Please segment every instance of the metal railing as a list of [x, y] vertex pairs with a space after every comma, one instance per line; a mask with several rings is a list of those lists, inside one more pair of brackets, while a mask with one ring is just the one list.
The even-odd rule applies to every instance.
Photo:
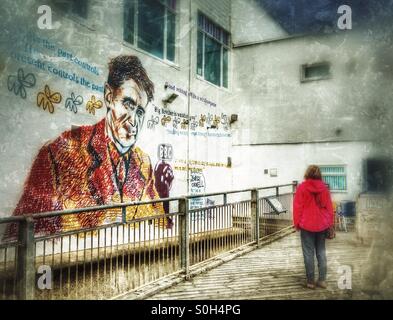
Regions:
[[[17, 238], [0, 243], [0, 299], [105, 299], [131, 291], [168, 275], [176, 273], [188, 273], [190, 266], [195, 266], [239, 247], [259, 242], [259, 240], [292, 224], [292, 199], [297, 182], [286, 185], [182, 197], [52, 212], [5, 218], [0, 219], [0, 225], [17, 224]], [[34, 227], [40, 220], [58, 217], [93, 214], [99, 212], [105, 212], [117, 209], [120, 221], [93, 228], [59, 232], [44, 236], [35, 234]], [[170, 213], [127, 221], [126, 214], [127, 209], [133, 207], [143, 208], [144, 204], [169, 203]], [[267, 200], [270, 196], [277, 198], [286, 210], [279, 214], [275, 213]], [[194, 199], [210, 199], [214, 205], [191, 209]]]

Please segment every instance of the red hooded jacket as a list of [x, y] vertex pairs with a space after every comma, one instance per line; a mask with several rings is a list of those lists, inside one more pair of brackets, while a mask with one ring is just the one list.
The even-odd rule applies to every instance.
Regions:
[[312, 232], [319, 232], [327, 229], [334, 224], [334, 215], [331, 197], [328, 189], [322, 180], [307, 179], [307, 180], [300, 184], [297, 189], [295, 194], [293, 206], [293, 214], [294, 226], [298, 229], [303, 229]]

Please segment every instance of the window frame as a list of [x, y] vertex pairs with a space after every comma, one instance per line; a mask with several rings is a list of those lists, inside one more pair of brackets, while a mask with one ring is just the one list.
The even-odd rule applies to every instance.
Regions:
[[[229, 90], [230, 86], [230, 74], [231, 52], [231, 33], [224, 28], [203, 12], [200, 10], [198, 10], [196, 23], [197, 41], [196, 50], [197, 54], [196, 63], [196, 77], [200, 80], [206, 82], [211, 85], [220, 89]], [[220, 86], [210, 81], [205, 78], [205, 56], [206, 40], [206, 36], [220, 45]], [[228, 45], [220, 41], [202, 29], [199, 25], [199, 16], [202, 15], [206, 18], [217, 27], [227, 34], [228, 38]], [[198, 46], [199, 42], [198, 39], [200, 32], [202, 35], [202, 74], [198, 74]], [[224, 80], [224, 52], [225, 48], [227, 51], [227, 86], [223, 86]]]
[[[314, 81], [327, 80], [332, 78], [331, 67], [331, 63], [327, 61], [323, 61], [319, 62], [310, 64], [302, 64], [300, 67], [300, 79], [301, 83], [305, 83]], [[327, 75], [323, 76], [311, 77], [306, 77], [306, 69], [309, 68], [313, 67], [326, 66], [324, 65], [328, 66], [329, 71]]]
[[58, 0], [54, 0], [53, 4], [61, 11], [65, 14], [65, 18], [77, 23], [87, 28], [92, 31], [96, 30], [96, 27], [91, 20], [91, 0], [86, 0], [86, 17], [84, 17], [80, 15], [73, 10], [73, 2], [66, 2]]
[[[175, 10], [170, 7], [165, 0], [153, 0], [160, 3], [165, 7], [164, 29], [163, 32], [164, 37], [163, 44], [163, 57], [158, 56], [138, 46], [139, 34], [139, 11], [140, 1], [144, 0], [125, 0], [123, 6], [123, 43], [128, 46], [131, 46], [132, 48], [142, 52], [147, 55], [171, 65], [177, 65], [178, 57], [178, 43], [179, 21], [179, 2], [180, 0], [176, 0], [176, 8]], [[175, 15], [175, 28], [174, 61], [167, 59], [168, 51], [168, 10]], [[131, 42], [126, 39], [126, 32], [127, 22], [125, 18], [127, 13], [126, 12], [132, 4], [134, 6], [133, 29], [133, 38]]]
[[[348, 174], [347, 165], [343, 164], [326, 164], [322, 165], [318, 165], [320, 166], [322, 178], [325, 176], [331, 176], [344, 177], [345, 179], [345, 189], [332, 189], [330, 185], [329, 184], [329, 189], [331, 192], [338, 193], [347, 193], [348, 191]], [[342, 168], [344, 169], [344, 173], [334, 173], [324, 174], [322, 171], [323, 168], [331, 168], [333, 167], [337, 167]]]

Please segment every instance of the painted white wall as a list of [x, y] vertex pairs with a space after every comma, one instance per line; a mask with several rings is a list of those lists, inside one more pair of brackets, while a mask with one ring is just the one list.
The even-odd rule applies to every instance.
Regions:
[[[3, 1], [3, 13], [0, 25], [4, 32], [0, 34], [0, 94], [0, 162], [0, 216], [7, 216], [11, 214], [21, 194], [24, 182], [39, 148], [73, 125], [94, 124], [105, 116], [105, 108], [96, 111], [96, 116], [86, 113], [85, 104], [93, 95], [102, 100], [101, 92], [85, 88], [12, 58], [12, 53], [23, 53], [25, 49], [23, 37], [27, 31], [51, 42], [56, 48], [67, 50], [100, 70], [98, 77], [63, 59], [46, 57], [52, 52], [36, 43], [34, 57], [83, 76], [98, 85], [103, 85], [106, 79], [108, 59], [119, 54], [135, 54], [140, 58], [156, 86], [155, 105], [161, 110], [163, 98], [173, 89], [164, 90], [165, 83], [190, 91], [215, 103], [215, 107], [194, 99], [190, 99], [190, 114], [198, 119], [202, 114], [207, 116], [239, 114], [239, 121], [231, 125], [231, 130], [201, 128], [197, 130], [201, 135], [189, 139], [189, 152], [186, 131], [173, 132], [172, 124], [166, 128], [159, 123], [153, 128], [147, 128], [147, 122], [158, 115], [152, 105], [147, 113], [144, 129], [137, 144], [151, 156], [153, 167], [157, 162], [157, 146], [162, 143], [170, 143], [174, 148], [174, 158], [171, 164], [175, 171], [175, 179], [171, 192], [172, 196], [187, 194], [187, 176], [184, 162], [189, 158], [203, 173], [206, 183], [205, 192], [212, 192], [285, 183], [300, 179], [307, 164], [314, 162], [332, 162], [347, 161], [350, 187], [348, 198], [358, 193], [360, 159], [368, 155], [365, 143], [347, 143], [343, 141], [367, 139], [381, 128], [389, 126], [389, 118], [379, 111], [387, 109], [392, 98], [389, 55], [389, 39], [376, 43], [371, 35], [360, 30], [331, 36], [309, 37], [279, 41], [233, 49], [230, 59], [230, 89], [218, 88], [196, 77], [196, 19], [198, 10], [209, 13], [225, 28], [232, 24], [233, 41], [244, 42], [267, 39], [281, 32], [279, 27], [262, 11], [257, 10], [255, 0], [236, 0], [232, 2], [232, 12], [228, 1], [188, 0], [179, 1], [178, 43], [176, 64], [172, 64], [153, 57], [125, 43], [122, 39], [123, 25], [122, 0], [92, 1], [88, 20], [65, 16], [54, 9], [54, 21], [62, 22], [59, 30], [39, 30], [36, 23], [38, 15], [34, 15], [40, 1]], [[304, 84], [300, 83], [299, 69], [301, 64], [321, 61], [332, 61], [332, 79]], [[7, 89], [8, 75], [15, 75], [20, 67], [26, 73], [33, 73], [37, 80], [35, 87], [27, 90], [26, 100]], [[61, 92], [63, 99], [52, 115], [36, 106], [36, 95], [48, 84], [53, 92]], [[76, 114], [65, 109], [63, 101], [73, 93], [83, 96], [85, 102]], [[178, 98], [168, 107], [169, 111], [188, 114], [188, 98], [180, 93]], [[263, 168], [278, 168], [278, 178], [270, 178], [263, 175]], [[337, 142], [328, 146], [312, 142], [327, 141]], [[228, 157], [232, 157], [232, 169], [226, 167]], [[285, 143], [308, 143], [314, 144], [299, 146]], [[343, 129], [339, 138], [335, 133], [336, 128]], [[242, 23], [245, 17], [256, 24]], [[250, 34], [261, 38], [249, 39]], [[211, 133], [224, 135], [214, 138]]]
[[[278, 145], [242, 146], [234, 146], [233, 153], [233, 165], [234, 169], [233, 182], [237, 189], [253, 188], [259, 186], [272, 186], [290, 183], [293, 181], [303, 181], [303, 177], [308, 165], [314, 164], [319, 165], [344, 165], [347, 169], [347, 185], [348, 187], [346, 192], [332, 192], [333, 201], [350, 200], [355, 200], [359, 193], [362, 192], [362, 160], [378, 155], [379, 151], [370, 143], [363, 142], [341, 143], [289, 144]], [[277, 177], [271, 177], [270, 174], [264, 174], [264, 169], [277, 169]]]
[[[0, 128], [0, 177], [0, 216], [10, 216], [22, 192], [24, 182], [30, 170], [32, 163], [43, 144], [54, 139], [73, 125], [87, 125], [96, 123], [104, 117], [106, 112], [105, 107], [97, 110], [95, 116], [86, 111], [86, 102], [94, 95], [98, 100], [103, 100], [102, 92], [86, 88], [71, 81], [60, 78], [47, 71], [17, 60], [11, 56], [18, 54], [38, 59], [78, 75], [102, 87], [107, 78], [107, 64], [110, 58], [122, 54], [133, 54], [139, 57], [155, 85], [155, 99], [147, 111], [144, 127], [137, 143], [150, 157], [153, 167], [158, 161], [157, 151], [159, 144], [168, 143], [174, 147], [174, 158], [170, 164], [175, 171], [175, 178], [171, 192], [171, 196], [187, 194], [187, 175], [185, 169], [179, 169], [188, 158], [197, 162], [194, 166], [203, 171], [206, 181], [205, 192], [210, 192], [230, 189], [231, 170], [225, 167], [231, 150], [231, 132], [220, 125], [218, 129], [207, 129], [207, 124], [196, 129], [199, 136], [190, 135], [188, 155], [187, 130], [177, 130], [174, 135], [172, 122], [165, 127], [161, 123], [162, 116], [155, 112], [154, 105], [159, 109], [163, 108], [162, 99], [175, 90], [163, 88], [167, 83], [213, 102], [215, 107], [196, 99], [190, 99], [190, 116], [196, 116], [197, 121], [203, 115], [214, 117], [226, 115], [226, 103], [231, 95], [230, 91], [218, 88], [196, 77], [196, 23], [197, 11], [201, 8], [209, 8], [209, 1], [199, 0], [197, 4], [188, 0], [179, 1], [177, 59], [175, 64], [163, 61], [127, 44], [122, 40], [123, 26], [123, 1], [114, 0], [106, 1], [93, 0], [89, 9], [89, 14], [87, 20], [63, 14], [53, 2], [49, 2], [53, 11], [53, 22], [59, 21], [62, 25], [56, 30], [39, 30], [37, 25], [39, 1], [5, 1], [1, 4], [5, 18], [0, 21], [2, 32], [0, 44], [1, 49], [0, 62], [1, 71], [0, 80], [0, 120], [2, 124]], [[32, 88], [27, 88], [27, 98], [23, 99], [7, 88], [8, 75], [15, 75], [21, 67], [25, 74], [32, 73], [36, 79], [36, 85]], [[48, 84], [52, 92], [59, 92], [63, 98], [60, 104], [55, 105], [55, 112], [51, 114], [36, 105], [36, 96]], [[60, 48], [99, 68], [98, 76], [63, 58], [54, 57]], [[188, 97], [178, 93], [179, 96], [166, 110], [183, 114], [188, 114]], [[72, 92], [83, 97], [84, 103], [80, 106], [77, 115], [66, 109], [64, 103]], [[35, 52], [27, 54], [24, 37], [28, 31], [39, 39], [33, 45]], [[228, 3], [222, 2], [222, 21], [229, 18]], [[54, 45], [55, 50], [50, 50], [42, 46], [42, 38]], [[159, 123], [148, 129], [148, 121], [159, 116]], [[220, 11], [220, 4], [214, 5], [216, 16]], [[215, 178], [218, 174], [223, 177], [219, 180]], [[190, 33], [191, 37], [191, 56], [190, 53]], [[190, 7], [192, 20], [190, 25]], [[191, 62], [191, 78], [189, 73]]]
[[[369, 35], [367, 30], [354, 30], [328, 36], [313, 36], [290, 39], [236, 48], [234, 57], [237, 70], [235, 79], [234, 112], [238, 109], [239, 119], [233, 129], [250, 130], [250, 137], [241, 133], [235, 134], [235, 144], [242, 143], [260, 144], [271, 143], [328, 141], [354, 141], [381, 138], [381, 129], [387, 129], [389, 120], [393, 117], [390, 106], [393, 96], [391, 88], [391, 60], [388, 53], [393, 53], [392, 40], [379, 42]], [[326, 61], [331, 63], [331, 79], [304, 83], [300, 81], [300, 65], [313, 63]], [[336, 129], [341, 129], [341, 135], [336, 134]]]
[[[334, 193], [336, 200], [350, 199], [354, 200], [361, 190], [362, 174], [361, 160], [366, 158], [392, 154], [392, 130], [388, 129], [392, 118], [391, 102], [393, 97], [392, 82], [392, 67], [393, 39], [387, 35], [392, 27], [385, 22], [383, 31], [375, 22], [369, 29], [355, 28], [350, 31], [327, 35], [318, 35], [277, 40], [261, 39], [262, 43], [235, 47], [234, 52], [234, 64], [236, 68], [234, 79], [234, 93], [229, 113], [238, 114], [239, 120], [232, 125], [233, 135], [233, 160], [234, 166], [233, 183], [236, 189], [285, 183], [301, 179], [308, 164], [346, 164], [348, 172], [348, 193]], [[300, 66], [324, 61], [331, 62], [331, 79], [304, 83], [300, 81]], [[279, 177], [273, 178], [263, 174], [263, 169], [278, 168]], [[244, 5], [238, 0], [238, 14], [242, 17], [249, 12], [250, 6]]]
[[253, 42], [264, 41], [270, 39], [275, 39], [287, 36], [287, 32], [265, 11], [259, 1], [253, 0], [232, 0], [232, 35], [233, 43], [236, 45]]

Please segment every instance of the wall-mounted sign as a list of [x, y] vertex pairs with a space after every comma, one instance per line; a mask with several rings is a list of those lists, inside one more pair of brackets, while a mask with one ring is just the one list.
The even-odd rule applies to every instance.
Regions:
[[269, 170], [270, 176], [271, 177], [277, 177], [278, 175], [277, 169], [275, 168]]
[[160, 144], [158, 148], [158, 157], [160, 160], [167, 161], [171, 161], [173, 158], [173, 149], [172, 145], [168, 144]]
[[268, 213], [272, 213], [279, 214], [284, 213], [287, 211], [278, 199], [279, 198], [273, 197], [269, 197], [271, 198], [266, 198], [266, 202], [267, 201], [269, 205], [272, 210], [271, 212]]

